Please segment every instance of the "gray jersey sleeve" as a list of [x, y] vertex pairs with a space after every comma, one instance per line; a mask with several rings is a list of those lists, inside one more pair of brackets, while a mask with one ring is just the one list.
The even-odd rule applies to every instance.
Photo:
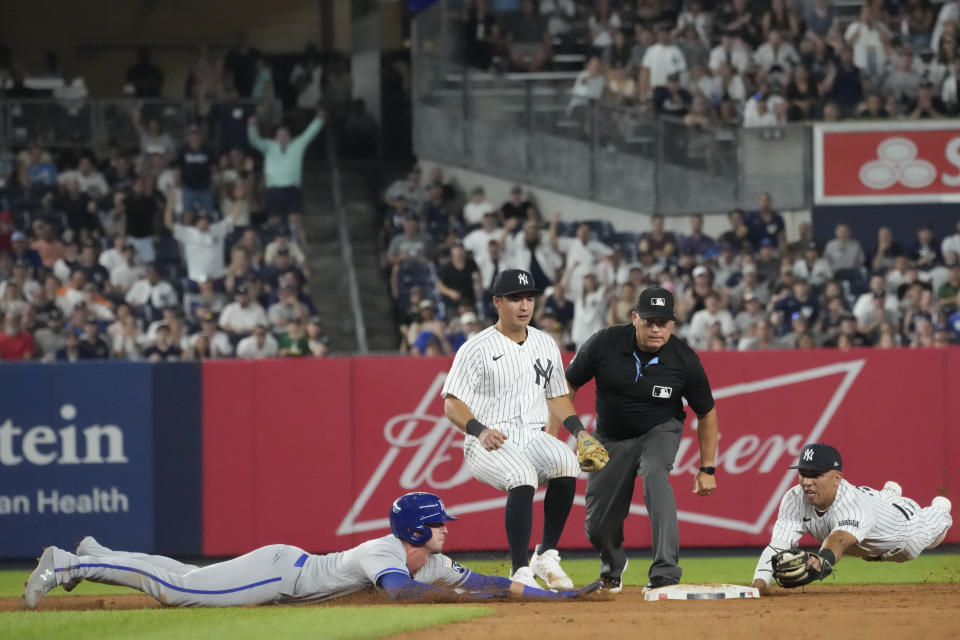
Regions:
[[425, 565], [413, 577], [419, 582], [440, 586], [454, 587], [462, 584], [470, 574], [470, 570], [442, 554], [435, 554], [430, 556]]
[[406, 566], [406, 559], [401, 545], [392, 544], [390, 540], [381, 538], [369, 545], [359, 559], [360, 568], [373, 584], [379, 588], [379, 578], [388, 573], [398, 573], [409, 576], [409, 572]]

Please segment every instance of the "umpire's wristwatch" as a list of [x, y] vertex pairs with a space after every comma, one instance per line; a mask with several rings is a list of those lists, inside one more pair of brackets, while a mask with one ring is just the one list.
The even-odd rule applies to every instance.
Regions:
[[715, 473], [715, 467], [713, 466], [700, 466], [699, 471], [709, 475], [714, 475]]

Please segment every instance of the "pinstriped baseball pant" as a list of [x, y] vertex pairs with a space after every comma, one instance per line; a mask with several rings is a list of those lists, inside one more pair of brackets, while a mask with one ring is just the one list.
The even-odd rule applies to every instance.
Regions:
[[472, 474], [480, 482], [503, 491], [526, 485], [536, 487], [544, 485], [551, 479], [559, 477], [577, 477], [580, 471], [576, 456], [566, 443], [539, 429], [528, 427], [503, 427], [497, 429], [507, 435], [507, 440], [498, 450], [486, 451], [475, 436], [466, 435], [464, 446], [465, 459]]

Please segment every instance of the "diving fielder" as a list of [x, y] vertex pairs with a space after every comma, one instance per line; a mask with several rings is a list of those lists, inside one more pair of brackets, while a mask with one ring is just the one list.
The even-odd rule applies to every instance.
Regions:
[[[900, 484], [889, 480], [880, 491], [866, 486], [857, 487], [843, 479], [841, 454], [831, 445], [817, 443], [804, 446], [797, 464], [789, 468], [798, 470], [799, 484], [791, 488], [783, 497], [770, 544], [762, 551], [751, 585], [765, 591], [773, 579], [785, 587], [796, 587], [826, 577], [844, 554], [870, 561], [904, 562], [918, 557], [923, 551], [935, 548], [942, 542], [952, 524], [950, 500], [942, 496], [935, 497], [929, 507], [922, 508], [913, 500], [903, 497]], [[804, 533], [808, 533], [823, 544], [817, 554], [801, 552], [795, 548]]]
[[[474, 478], [506, 493], [505, 526], [511, 556], [513, 580], [534, 587], [539, 576], [551, 588], [571, 588], [573, 584], [560, 565], [557, 546], [574, 499], [577, 476], [581, 470], [597, 470], [607, 463], [607, 454], [601, 445], [586, 433], [569, 397], [559, 349], [552, 337], [529, 326], [534, 310], [534, 296], [539, 294], [531, 273], [513, 268], [498, 273], [491, 291], [499, 319], [496, 324], [470, 338], [457, 352], [442, 391], [445, 416], [466, 434], [464, 445], [465, 459]], [[537, 486], [546, 485], [543, 536], [531, 559], [528, 554], [532, 527], [532, 503]], [[545, 432], [548, 411], [578, 438], [579, 460], [565, 443]]]
[[56, 547], [48, 547], [27, 582], [24, 597], [27, 608], [34, 609], [46, 593], [60, 584], [69, 591], [82, 580], [133, 587], [166, 605], [220, 607], [277, 603], [286, 604], [328, 600], [370, 588], [384, 589], [394, 600], [419, 601], [469, 600], [516, 596], [537, 599], [575, 598], [598, 589], [598, 582], [577, 590], [555, 592], [533, 589], [505, 578], [474, 573], [441, 553], [447, 532], [446, 522], [458, 519], [449, 515], [437, 495], [411, 492], [395, 500], [389, 513], [392, 534], [371, 540], [347, 551], [315, 556], [291, 545], [268, 545], [235, 559], [200, 568], [161, 556], [110, 550], [91, 537], [83, 538], [75, 555]]

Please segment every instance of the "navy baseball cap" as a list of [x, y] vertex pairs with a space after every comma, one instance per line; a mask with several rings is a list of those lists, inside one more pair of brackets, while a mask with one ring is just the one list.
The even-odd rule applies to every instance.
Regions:
[[509, 269], [500, 272], [496, 277], [492, 286], [491, 295], [497, 297], [502, 297], [527, 292], [539, 295], [543, 291], [536, 287], [533, 277], [530, 272], [518, 269]]
[[649, 287], [639, 294], [634, 310], [639, 318], [664, 318], [675, 321], [674, 310], [675, 303], [673, 293], [663, 287]]
[[833, 470], [842, 471], [842, 459], [838, 450], [832, 446], [822, 443], [807, 444], [801, 452], [797, 465], [789, 467], [790, 469], [807, 470], [825, 472]]

